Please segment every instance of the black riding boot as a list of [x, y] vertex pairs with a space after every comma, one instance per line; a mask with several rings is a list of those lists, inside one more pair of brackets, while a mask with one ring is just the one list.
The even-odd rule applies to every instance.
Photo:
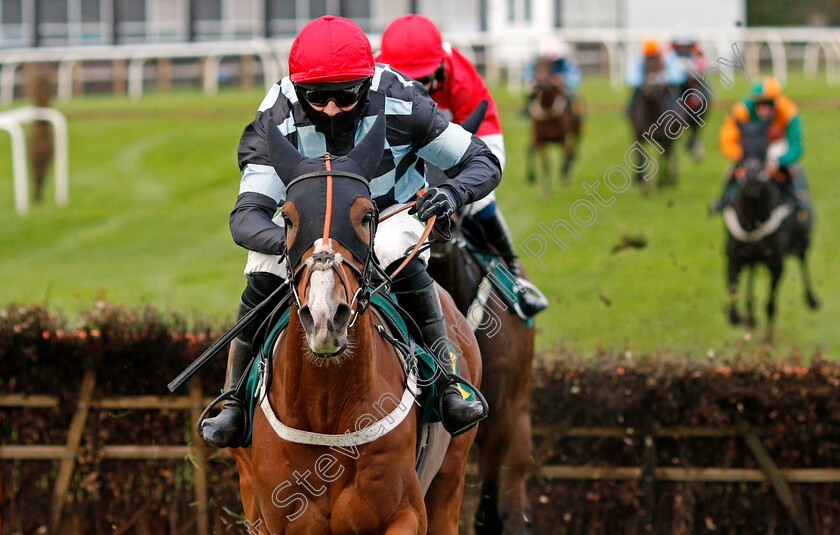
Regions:
[[465, 400], [455, 379], [451, 377], [453, 370], [453, 364], [450, 354], [450, 346], [445, 321], [436, 287], [430, 276], [426, 273], [424, 265], [418, 260], [412, 260], [406, 267], [404, 276], [394, 281], [393, 290], [396, 295], [399, 305], [410, 313], [420, 329], [424, 345], [429, 349], [437, 364], [438, 372], [435, 377], [435, 385], [438, 390], [438, 408], [444, 428], [453, 436], [463, 433], [488, 415], [482, 402]]
[[[245, 399], [232, 402], [225, 402], [222, 411], [214, 417], [205, 419], [201, 424], [202, 435], [206, 441], [219, 448], [240, 446], [246, 434], [245, 423]], [[232, 343], [233, 351], [230, 374], [229, 388], [234, 389], [253, 358], [253, 339], [264, 317], [255, 319], [244, 328]], [[258, 305], [272, 293], [282, 281], [278, 276], [268, 273], [255, 273], [250, 276], [239, 306], [237, 319], [240, 319]]]
[[722, 212], [725, 207], [733, 205], [738, 192], [737, 182], [732, 176], [725, 181], [723, 192], [722, 192], [720, 197], [711, 203], [708, 208], [710, 214]]
[[[240, 399], [240, 403], [225, 402], [222, 410], [217, 416], [205, 419], [201, 424], [201, 428], [203, 439], [218, 448], [237, 447], [241, 444], [245, 433], [245, 408]], [[230, 375], [230, 388], [234, 388], [245, 371], [253, 355], [251, 343], [236, 338], [232, 343], [233, 347], [233, 352]]]
[[490, 217], [480, 219], [472, 218], [481, 228], [489, 244], [499, 253], [506, 264], [509, 271], [519, 282], [522, 289], [519, 294], [521, 311], [525, 316], [530, 317], [544, 310], [548, 304], [546, 299], [537, 293], [525, 290], [533, 285], [522, 277], [519, 267], [519, 261], [513, 247], [508, 228], [498, 206]]

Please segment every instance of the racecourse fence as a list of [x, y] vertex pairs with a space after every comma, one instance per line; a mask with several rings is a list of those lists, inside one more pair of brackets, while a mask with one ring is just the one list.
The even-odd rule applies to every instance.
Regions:
[[[759, 355], [730, 364], [675, 364], [673, 360], [606, 355], [584, 365], [565, 355], [557, 355], [552, 363], [536, 368], [533, 398], [534, 462], [529, 485], [535, 532], [602, 533], [701, 533], [715, 526], [723, 531], [764, 524], [773, 533], [827, 533], [828, 526], [840, 524], [836, 497], [840, 491], [840, 381], [840, 365], [815, 358], [807, 367], [796, 359]], [[193, 425], [212, 393], [225, 368], [220, 357], [190, 383], [187, 395], [165, 395], [164, 384], [209, 345], [212, 336], [167, 326], [172, 322], [153, 313], [130, 314], [105, 306], [93, 311], [73, 330], [41, 308], [12, 307], [0, 312], [0, 454], [2, 481], [2, 533], [33, 533], [47, 526], [52, 534], [96, 533], [108, 529], [118, 533], [241, 533], [235, 467], [228, 453], [209, 449], [194, 436]], [[469, 525], [476, 491], [477, 466], [470, 463], [462, 524]]]
[[[261, 83], [267, 88], [286, 74], [291, 38], [182, 43], [155, 43], [0, 49], [0, 106], [9, 106], [16, 96], [22, 96], [25, 83], [24, 64], [47, 63], [56, 65], [57, 96], [64, 101], [89, 91], [109, 91], [128, 94], [133, 98], [141, 98], [145, 86], [154, 85], [160, 90], [167, 90], [174, 84], [199, 85], [207, 95], [215, 93], [221, 84], [233, 83], [246, 86]], [[470, 55], [490, 83], [505, 81], [511, 91], [521, 90], [521, 70], [535, 57], [539, 41], [547, 35], [556, 35], [568, 41], [581, 64], [588, 72], [599, 71], [608, 75], [614, 88], [622, 86], [627, 59], [636, 51], [640, 37], [646, 34], [657, 34], [665, 42], [672, 36], [663, 30], [587, 29], [564, 28], [551, 34], [519, 29], [509, 29], [491, 34], [478, 32], [448, 34], [444, 37]], [[821, 56], [823, 68], [829, 83], [840, 84], [840, 28], [783, 27], [779, 28], [697, 28], [696, 36], [709, 58], [730, 57], [733, 44], [737, 44], [744, 52], [749, 72], [758, 72], [759, 62], [767, 61], [774, 75], [784, 82], [792, 65], [800, 65], [806, 75], [813, 77], [819, 73]], [[379, 35], [371, 36], [373, 48], [378, 49]]]

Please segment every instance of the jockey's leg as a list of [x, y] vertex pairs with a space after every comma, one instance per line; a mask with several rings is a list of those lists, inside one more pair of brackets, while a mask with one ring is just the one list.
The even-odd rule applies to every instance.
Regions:
[[724, 187], [720, 197], [713, 201], [709, 206], [709, 213], [720, 212], [726, 207], [731, 206], [734, 202], [738, 191], [737, 182], [734, 176], [735, 167], [733, 167], [730, 171], [724, 183]]
[[[454, 370], [446, 324], [436, 285], [427, 272], [425, 264], [421, 260], [412, 259], [398, 275], [393, 284], [392, 289], [400, 306], [410, 312], [422, 335], [423, 345], [427, 347], [436, 361], [438, 372], [435, 376], [435, 385], [438, 391], [438, 406], [444, 428], [453, 435], [462, 433], [487, 416], [481, 401], [467, 401], [452, 374]], [[395, 269], [399, 264], [395, 263], [389, 266], [389, 270]]]
[[464, 215], [471, 218], [481, 229], [487, 241], [499, 254], [504, 261], [511, 274], [519, 280], [522, 288], [520, 292], [520, 306], [523, 313], [530, 317], [545, 309], [549, 303], [541, 296], [526, 290], [523, 283], [518, 257], [514, 251], [512, 241], [509, 230], [500, 210], [495, 202], [495, 197], [492, 193], [486, 197], [465, 207]]
[[797, 227], [804, 236], [809, 237], [812, 224], [812, 219], [813, 215], [810, 197], [804, 173], [801, 167], [798, 163], [792, 163], [784, 169], [790, 182], [787, 189], [789, 197], [793, 200], [795, 209]]
[[[237, 399], [225, 402], [222, 411], [215, 417], [205, 419], [201, 425], [202, 434], [205, 440], [217, 447], [238, 447], [245, 437], [245, 400]], [[228, 388], [234, 389], [254, 356], [253, 345], [254, 337], [265, 316], [256, 318], [244, 328], [232, 342]], [[271, 295], [284, 280], [277, 275], [265, 272], [256, 272], [249, 275], [246, 287], [242, 294], [236, 319], [240, 319]]]
[[[250, 252], [244, 273], [247, 279], [246, 287], [241, 296], [236, 319], [241, 318], [261, 303], [277, 289], [288, 276], [285, 262], [281, 263], [281, 256]], [[215, 417], [205, 419], [201, 425], [202, 434], [205, 440], [217, 447], [238, 447], [246, 436], [245, 421], [245, 400], [235, 399], [225, 403], [221, 412]], [[254, 337], [260, 325], [271, 311], [270, 306], [265, 312], [245, 326], [232, 343], [228, 389], [234, 389], [254, 356], [253, 346]], [[274, 222], [280, 226], [284, 225], [281, 215], [274, 217]]]
[[[455, 382], [451, 379], [452, 365], [449, 352], [450, 345], [443, 313], [435, 284], [426, 271], [429, 253], [426, 249], [415, 256], [397, 276], [392, 287], [400, 306], [408, 311], [420, 329], [424, 345], [428, 347], [437, 364], [438, 372], [435, 376], [435, 382], [439, 395], [439, 406], [444, 427], [451, 433], [458, 434], [487, 416], [482, 402], [465, 400]], [[377, 228], [374, 244], [376, 256], [390, 274], [403, 262], [405, 256], [422, 237], [424, 226], [417, 218], [403, 211], [384, 221]], [[382, 212], [382, 216], [387, 215], [400, 207], [394, 206]]]

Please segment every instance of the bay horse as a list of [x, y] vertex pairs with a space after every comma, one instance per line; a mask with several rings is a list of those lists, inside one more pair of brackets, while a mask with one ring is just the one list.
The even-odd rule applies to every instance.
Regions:
[[[474, 519], [474, 528], [477, 535], [502, 534], [527, 534], [530, 528], [530, 506], [527, 496], [526, 479], [531, 466], [532, 441], [531, 436], [530, 403], [532, 385], [531, 370], [534, 353], [535, 326], [526, 324], [501, 298], [498, 291], [485, 276], [484, 263], [477, 255], [480, 251], [471, 243], [484, 243], [475, 239], [468, 240], [465, 230], [471, 228], [468, 218], [457, 218], [451, 227], [450, 240], [433, 240], [429, 272], [451, 295], [458, 309], [469, 322], [452, 335], [458, 337], [467, 332], [475, 332], [483, 363], [482, 390], [493, 411], [479, 428], [477, 437], [479, 473], [481, 481], [480, 500]], [[484, 303], [478, 300], [480, 293]]]
[[556, 75], [552, 75], [552, 61], [541, 57], [536, 64], [534, 74], [534, 92], [528, 107], [528, 112], [531, 119], [531, 139], [526, 160], [528, 181], [533, 184], [536, 180], [535, 169], [536, 159], [539, 159], [544, 179], [544, 189], [549, 190], [552, 176], [547, 148], [552, 144], [558, 144], [563, 149], [563, 162], [561, 170], [561, 181], [565, 186], [571, 182], [570, 173], [575, 157], [581, 133], [582, 121], [573, 109], [571, 100]]
[[[484, 244], [480, 231], [468, 218], [454, 216], [450, 221], [447, 236], [437, 232], [431, 243], [431, 257], [428, 269], [430, 276], [450, 293], [458, 309], [468, 320], [449, 334], [451, 338], [474, 332], [482, 358], [482, 390], [493, 411], [479, 428], [477, 438], [481, 489], [479, 505], [474, 517], [474, 528], [477, 535], [503, 534], [527, 534], [530, 527], [530, 505], [527, 497], [526, 478], [531, 465], [532, 446], [530, 413], [531, 369], [534, 352], [535, 328], [519, 317], [512, 307], [507, 306], [486, 275], [486, 262], [477, 255], [488, 253], [502, 260], [495, 252], [474, 244]], [[488, 104], [482, 101], [460, 125], [467, 131], [475, 134], [482, 121]], [[427, 165], [425, 171], [428, 182], [433, 186], [445, 183], [446, 177], [440, 169]], [[509, 273], [500, 277], [514, 279]]]
[[[657, 79], [654, 73], [661, 71], [661, 58], [654, 56], [645, 58], [644, 68], [645, 80], [635, 91], [627, 109], [636, 143], [643, 147], [648, 140], [653, 146], [649, 153], [655, 157], [659, 156], [663, 167], [657, 185], [661, 187], [677, 185], [677, 162], [672, 147], [674, 140], [666, 133], [667, 127], [664, 118], [680, 121], [684, 124], [683, 112], [677, 110], [676, 88]], [[645, 154], [636, 149], [637, 163], [636, 172], [638, 184], [644, 186], [647, 182], [644, 177], [646, 167]], [[675, 114], [678, 119], [671, 119], [667, 114]]]
[[[694, 120], [688, 121], [689, 127], [689, 133], [687, 141], [687, 148], [696, 162], [700, 162], [704, 154], [704, 148], [699, 135], [701, 129], [700, 122], [705, 115], [709, 112], [709, 105], [710, 100], [708, 91], [695, 75], [689, 74], [685, 82], [680, 89], [680, 94], [683, 95], [689, 90], [693, 90], [685, 100], [685, 104], [688, 108]], [[702, 96], [702, 98], [694, 94], [693, 91], [699, 92]]]
[[[457, 533], [467, 457], [477, 429], [450, 438], [438, 470], [425, 489], [415, 470], [419, 412], [413, 401], [413, 372], [407, 371], [394, 346], [385, 339], [383, 321], [359, 297], [371, 284], [376, 215], [367, 180], [381, 158], [385, 137], [384, 118], [381, 114], [363, 140], [345, 157], [304, 158], [273, 126], [269, 128], [268, 145], [272, 163], [287, 187], [287, 202], [280, 208], [286, 222], [288, 265], [292, 267], [290, 282], [294, 304], [285, 333], [272, 347], [258, 390], [260, 400], [253, 419], [252, 444], [233, 450], [240, 476], [240, 488], [249, 533], [275, 534], [390, 534]], [[482, 372], [476, 340], [452, 339], [461, 377], [478, 385]], [[446, 291], [439, 290], [446, 321], [455, 324], [463, 319]]]
[[[723, 213], [727, 233], [726, 252], [728, 261], [727, 280], [730, 298], [728, 316], [731, 324], [745, 323], [750, 326], [757, 324], [753, 313], [753, 284], [755, 267], [762, 264], [766, 265], [770, 273], [770, 287], [766, 310], [768, 320], [766, 337], [768, 341], [772, 339], [776, 292], [783, 270], [784, 258], [788, 255], [799, 257], [806, 302], [811, 309], [819, 308], [819, 303], [812, 289], [806, 258], [806, 254], [810, 243], [810, 232], [801, 231], [795, 221], [793, 201], [785, 198], [778, 182], [766, 172], [764, 163], [766, 159], [768, 144], [768, 121], [758, 122], [737, 123], [741, 133], [744, 156], [742, 162], [734, 173], [740, 187], [733, 206], [725, 207]], [[747, 317], [742, 319], [737, 306], [739, 274], [744, 267], [749, 268], [746, 297]]]

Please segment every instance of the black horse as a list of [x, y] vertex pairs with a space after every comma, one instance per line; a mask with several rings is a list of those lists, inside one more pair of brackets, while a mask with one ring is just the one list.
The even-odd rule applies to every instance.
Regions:
[[819, 303], [812, 289], [805, 255], [810, 243], [810, 231], [796, 224], [794, 202], [784, 192], [777, 181], [766, 172], [764, 164], [768, 145], [768, 121], [739, 124], [744, 154], [743, 160], [734, 173], [740, 187], [733, 206], [724, 208], [724, 219], [727, 231], [726, 255], [728, 259], [727, 280], [730, 294], [729, 319], [733, 325], [743, 321], [737, 307], [738, 278], [742, 268], [749, 267], [749, 273], [746, 299], [747, 317], [743, 322], [752, 326], [756, 324], [753, 312], [753, 277], [756, 266], [762, 264], [767, 266], [771, 275], [769, 296], [766, 308], [768, 319], [767, 339], [771, 341], [775, 308], [776, 289], [783, 271], [784, 258], [789, 254], [799, 258], [807, 305], [813, 309], [818, 308]]
[[[694, 120], [687, 121], [689, 125], [689, 130], [687, 142], [687, 148], [696, 162], [700, 162], [704, 154], [704, 148], [701, 140], [699, 136], [701, 126], [699, 121], [709, 112], [709, 106], [710, 98], [708, 92], [695, 75], [689, 75], [684, 83], [680, 88], [680, 94], [685, 95], [687, 91], [692, 90], [692, 91], [685, 100], [685, 106], [691, 110], [691, 114]], [[699, 96], [693, 93], [695, 91], [701, 95]]]

